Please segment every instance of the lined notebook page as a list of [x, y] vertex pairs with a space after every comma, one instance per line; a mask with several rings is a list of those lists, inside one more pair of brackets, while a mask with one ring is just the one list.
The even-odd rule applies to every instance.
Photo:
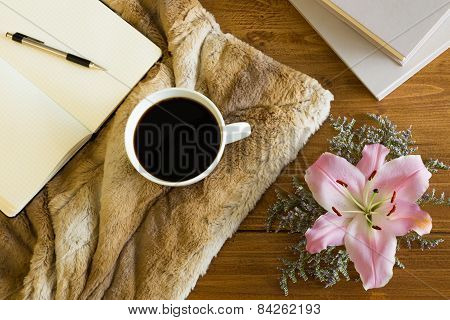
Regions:
[[71, 152], [73, 148], [90, 135], [90, 131], [60, 107], [30, 82], [16, 71], [0, 57], [0, 151], [0, 166], [1, 170], [0, 189], [0, 208], [7, 215], [11, 216], [16, 214], [43, 186], [49, 179], [50, 175]]
[[61, 107], [70, 113], [94, 133], [104, 121], [161, 55], [160, 49], [133, 28], [98, 0], [41, 0], [37, 1], [23, 0], [0, 0], [0, 35], [9, 32], [20, 32], [43, 41], [49, 45], [86, 58], [106, 68], [107, 72], [88, 69], [36, 49], [26, 47], [0, 36], [0, 57], [4, 59], [50, 97]]

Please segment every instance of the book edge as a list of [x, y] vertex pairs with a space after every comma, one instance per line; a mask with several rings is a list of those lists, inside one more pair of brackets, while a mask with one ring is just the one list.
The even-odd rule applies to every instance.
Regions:
[[406, 57], [404, 61], [405, 64], [410, 58], [414, 56], [417, 52], [426, 42], [444, 23], [450, 15], [450, 9], [448, 9], [445, 14], [441, 16], [441, 17], [436, 23], [425, 35], [421, 40]]
[[320, 3], [329, 11], [341, 20], [350, 26], [365, 38], [374, 44], [378, 48], [380, 49], [396, 62], [401, 64], [405, 61], [406, 57], [401, 53], [394, 48], [387, 42], [382, 39], [371, 31], [361, 23], [347, 13], [342, 9], [329, 0], [319, 0]]
[[408, 72], [404, 74], [389, 86], [375, 96], [378, 101], [380, 101], [383, 99], [420, 71], [439, 56], [445, 52], [448, 48], [450, 44], [450, 41], [448, 41], [424, 59], [412, 69]]

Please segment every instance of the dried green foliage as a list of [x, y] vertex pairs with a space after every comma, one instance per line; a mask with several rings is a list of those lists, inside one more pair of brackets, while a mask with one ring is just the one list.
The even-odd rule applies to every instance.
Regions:
[[437, 159], [429, 159], [425, 164], [426, 168], [432, 173], [436, 173], [440, 170], [449, 170], [450, 168], [450, 166], [447, 165]]
[[[305, 250], [306, 242], [304, 234], [313, 224], [317, 218], [326, 212], [317, 203], [308, 189], [296, 176], [293, 180], [293, 192], [277, 190], [277, 200], [269, 210], [267, 221], [267, 231], [272, 230], [276, 232], [283, 230], [301, 235], [300, 241], [291, 248], [296, 256], [297, 260], [282, 259], [283, 266], [281, 267], [280, 286], [287, 296], [289, 281], [295, 283], [300, 279], [307, 280], [312, 279], [320, 281], [326, 287], [332, 286], [342, 279], [350, 280], [349, 271], [349, 264], [350, 260], [344, 247], [330, 247], [316, 254], [310, 254]], [[329, 151], [346, 159], [355, 165], [361, 158], [363, 148], [366, 144], [381, 143], [390, 149], [388, 160], [416, 152], [417, 148], [413, 139], [411, 128], [404, 130], [397, 130], [397, 126], [385, 116], [368, 114], [368, 117], [374, 124], [363, 124], [357, 128], [355, 119], [349, 119], [345, 117], [331, 118], [331, 127], [338, 132], [330, 141]], [[432, 249], [444, 240], [440, 239], [427, 239], [414, 232], [410, 233], [402, 237], [398, 237], [398, 250], [402, 247], [410, 248]], [[423, 195], [417, 203], [445, 206], [450, 206], [450, 199], [442, 192], [439, 196], [434, 189], [432, 191]], [[425, 164], [430, 172], [436, 173], [440, 170], [450, 170], [449, 166], [438, 160], [429, 159]], [[395, 267], [405, 268], [404, 264], [396, 257]]]
[[281, 268], [280, 285], [285, 295], [288, 295], [288, 284], [289, 280], [295, 283], [297, 282], [299, 277], [306, 281], [312, 278], [318, 280], [323, 283], [325, 287], [329, 287], [335, 284], [343, 278], [348, 281], [350, 280], [348, 269], [349, 258], [345, 249], [341, 249], [334, 247], [330, 247], [316, 254], [310, 254], [305, 250], [306, 240], [304, 239], [292, 248], [299, 256], [296, 261], [291, 261], [287, 259], [282, 259], [283, 267]]
[[438, 195], [435, 193], [437, 193], [435, 189], [433, 188], [431, 192], [426, 192], [418, 201], [419, 204], [430, 204], [438, 206], [450, 206], [450, 198], [446, 196], [447, 195], [443, 192]]
[[424, 237], [417, 234], [417, 233], [413, 231], [402, 237], [398, 237], [398, 242], [401, 246], [401, 244], [405, 244], [407, 248], [411, 249], [417, 246], [418, 247], [422, 250], [426, 249], [430, 249], [434, 248], [445, 240], [441, 239], [430, 239], [424, 238]]
[[345, 117], [331, 118], [331, 127], [339, 133], [330, 140], [329, 151], [346, 159], [353, 164], [357, 163], [361, 157], [362, 151], [365, 145], [379, 143], [390, 149], [388, 160], [413, 153], [417, 150], [415, 142], [412, 138], [412, 132], [411, 128], [398, 131], [396, 125], [386, 117], [374, 114], [366, 115], [377, 124], [371, 125], [364, 124], [356, 128], [356, 119], [348, 119]]
[[275, 221], [279, 221], [275, 231], [284, 230], [288, 230], [293, 233], [297, 233], [304, 234], [319, 216], [325, 213], [325, 211], [315, 200], [309, 190], [302, 185], [298, 177], [293, 177], [293, 193], [288, 193], [278, 189], [277, 191], [277, 201], [269, 210], [269, 215], [267, 221], [268, 231], [272, 227]]

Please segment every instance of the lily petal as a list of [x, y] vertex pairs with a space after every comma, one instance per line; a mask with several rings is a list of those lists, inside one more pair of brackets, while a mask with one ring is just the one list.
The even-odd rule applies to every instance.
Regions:
[[311, 254], [320, 252], [324, 249], [329, 246], [338, 246], [343, 244], [347, 225], [350, 223], [351, 219], [347, 219], [343, 217], [340, 217], [333, 213], [328, 212], [317, 219], [314, 224], [312, 228], [308, 229], [305, 235], [307, 240], [306, 249]]
[[432, 226], [432, 218], [428, 213], [424, 211], [415, 203], [408, 202], [403, 200], [397, 200], [395, 203], [395, 210], [388, 216], [385, 215], [393, 209], [394, 204], [387, 204], [377, 210], [380, 214], [373, 215], [373, 220], [374, 224], [380, 226], [384, 232], [389, 232], [397, 236], [403, 236], [412, 230], [416, 232], [420, 235], [422, 235], [430, 233]]
[[374, 178], [374, 186], [380, 190], [382, 194], [389, 194], [396, 191], [396, 198], [411, 202], [416, 202], [428, 188], [431, 174], [425, 167], [421, 158], [419, 155], [410, 155], [408, 156], [400, 157], [386, 163], [382, 166]]
[[393, 274], [393, 268], [395, 261], [396, 246], [397, 242], [395, 235], [381, 230], [375, 230], [369, 226], [363, 215], [356, 215], [347, 228], [347, 233], [344, 239], [345, 246], [350, 258], [354, 263], [356, 270], [360, 274], [363, 285], [366, 290], [374, 288], [379, 288], [385, 286], [389, 281]]
[[368, 179], [372, 173], [377, 170], [384, 164], [386, 156], [387, 156], [390, 150], [384, 146], [380, 144], [374, 144], [370, 145], [366, 145], [363, 150], [361, 159], [356, 166], [364, 175]]
[[[348, 192], [359, 198], [365, 185], [365, 177], [356, 167], [343, 158], [329, 153], [324, 153], [319, 158], [312, 166], [307, 169], [305, 176], [305, 180], [316, 201], [329, 212], [333, 212], [333, 207], [340, 211], [357, 210], [355, 203], [350, 200], [348, 196]], [[340, 182], [345, 183], [346, 187], [338, 183]], [[362, 199], [356, 199], [359, 201]]]

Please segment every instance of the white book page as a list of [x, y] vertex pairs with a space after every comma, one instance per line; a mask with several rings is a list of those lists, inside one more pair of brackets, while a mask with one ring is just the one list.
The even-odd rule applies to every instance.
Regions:
[[90, 136], [90, 131], [37, 88], [6, 62], [0, 58], [0, 177], [0, 210], [8, 216], [15, 216], [44, 185], [79, 144]]
[[[55, 101], [59, 105], [74, 116], [93, 132], [98, 130], [101, 125], [161, 55], [161, 50], [98, 0], [41, 0], [37, 1], [27, 0], [0, 0], [0, 57], [4, 59]], [[53, 47], [86, 58], [107, 69], [107, 72], [82, 67], [45, 52], [16, 43], [2, 36], [7, 32], [19, 32], [40, 40]]]

